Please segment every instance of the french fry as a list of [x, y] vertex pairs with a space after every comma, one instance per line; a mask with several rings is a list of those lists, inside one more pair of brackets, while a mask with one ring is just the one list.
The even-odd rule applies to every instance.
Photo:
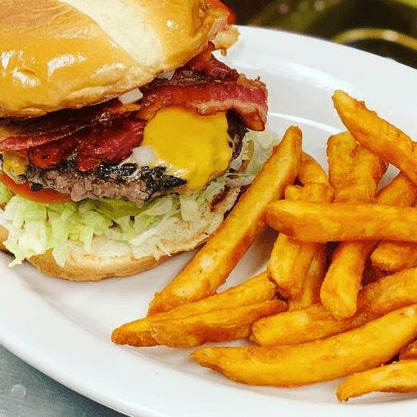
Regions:
[[331, 262], [322, 284], [320, 291], [320, 298], [321, 302], [333, 315], [339, 319], [350, 317], [356, 312], [357, 306], [357, 297], [361, 282], [366, 261], [369, 256], [377, 245], [377, 241], [367, 241], [342, 242], [335, 251]]
[[334, 105], [342, 121], [352, 135], [357, 141], [377, 155], [382, 159], [390, 163], [398, 168], [408, 176], [413, 182], [417, 184], [417, 145], [411, 138], [399, 129], [378, 116], [376, 112], [367, 109], [364, 103], [357, 100], [351, 97], [345, 92], [339, 90], [334, 93], [333, 98]]
[[353, 397], [357, 397], [374, 392], [408, 393], [417, 391], [417, 360], [401, 360], [390, 364], [351, 375], [336, 388], [336, 395], [339, 401], [346, 401]]
[[[383, 271], [396, 272], [408, 268], [412, 268], [417, 266], [417, 244], [410, 242], [403, 242], [381, 241], [373, 252], [371, 256], [372, 265]], [[412, 206], [416, 203], [417, 195], [417, 186], [403, 174], [401, 173], [393, 180], [397, 183], [396, 190], [396, 201], [395, 205], [402, 207], [407, 207]], [[389, 195], [386, 191], [388, 187], [386, 187], [380, 191], [379, 196], [378, 203], [391, 205], [389, 201], [394, 197]]]
[[157, 344], [172, 347], [188, 348], [202, 345], [207, 342], [216, 342], [229, 341], [248, 337], [250, 333], [252, 323], [260, 318], [281, 312], [287, 308], [287, 304], [280, 300], [268, 300], [259, 303], [231, 308], [226, 308], [181, 318], [177, 318], [164, 320], [158, 320], [154, 322], [151, 328], [151, 335]]
[[[303, 288], [304, 282], [312, 261], [316, 253], [322, 249], [322, 244], [313, 242], [311, 243], [300, 242], [282, 233], [279, 234], [272, 250], [268, 266], [268, 272], [270, 276], [277, 284], [282, 294], [291, 299], [297, 298]], [[331, 201], [334, 195], [333, 189], [322, 183], [308, 183], [304, 187], [294, 186], [288, 186], [285, 193], [286, 197], [293, 197], [299, 199], [307, 199], [310, 201]]]
[[252, 385], [270, 385], [286, 387], [296, 386], [334, 379], [378, 366], [386, 362], [398, 353], [402, 347], [414, 339], [417, 333], [417, 305], [412, 305], [392, 312], [353, 330], [333, 336], [329, 338], [299, 345], [263, 347], [250, 346], [244, 347], [211, 347], [201, 348], [194, 352], [192, 357], [201, 365], [221, 372], [230, 379]]
[[305, 185], [313, 183], [323, 184], [328, 186], [328, 188], [331, 188], [327, 173], [325, 171], [317, 161], [310, 155], [304, 152], [303, 151], [301, 158], [301, 164], [299, 169], [298, 178], [301, 184]]
[[414, 341], [403, 347], [401, 351], [400, 350], [399, 358], [402, 360], [408, 360], [408, 359], [412, 360], [416, 360], [417, 358], [417, 342], [415, 339]]
[[388, 166], [378, 157], [363, 146], [359, 145], [356, 150], [351, 169], [347, 174], [341, 187], [336, 189], [335, 202], [374, 202], [377, 189], [380, 181]]
[[[340, 245], [333, 256], [332, 261], [321, 288], [321, 301], [337, 318], [344, 318], [352, 316], [356, 310], [356, 300], [363, 274], [366, 261], [378, 242], [376, 241], [357, 241], [355, 242], [345, 242]], [[413, 204], [417, 197], [417, 188], [404, 174], [400, 173], [377, 194], [377, 204], [407, 207]]]
[[417, 187], [407, 176], [400, 172], [393, 180], [386, 185], [378, 192], [377, 203], [383, 205], [392, 205], [400, 207], [409, 207], [414, 206], [417, 200]]
[[371, 256], [372, 265], [385, 271], [394, 272], [399, 271], [403, 269], [412, 268], [417, 266], [417, 243], [411, 242], [404, 242], [382, 241], [373, 252]]
[[324, 246], [323, 245], [317, 249], [317, 250], [313, 257], [306, 275], [303, 282], [303, 285], [299, 294], [295, 298], [288, 300], [288, 310], [295, 310], [304, 308], [320, 302], [320, 290], [327, 268], [327, 260]]
[[303, 309], [284, 312], [274, 316], [266, 317], [254, 323], [250, 339], [261, 346], [289, 345], [307, 342], [328, 337], [355, 328], [392, 311], [409, 305], [417, 303], [417, 268], [405, 270], [383, 278], [365, 287], [359, 291], [357, 312], [351, 317], [342, 320], [336, 319], [321, 303]]
[[400, 241], [417, 241], [417, 208], [390, 207], [385, 205], [369, 204], [335, 203], [327, 204], [308, 202], [280, 200], [269, 204], [266, 213], [268, 224], [277, 230], [298, 240], [306, 242], [353, 241], [362, 240], [380, 240], [384, 239]]
[[265, 227], [265, 212], [267, 204], [282, 197], [286, 186], [292, 183], [297, 175], [301, 158], [301, 130], [293, 126], [286, 131], [280, 144], [274, 150], [261, 171], [221, 225], [210, 237], [207, 242], [182, 271], [176, 276], [172, 282], [160, 292], [156, 293], [149, 307], [148, 315], [170, 310], [180, 305], [201, 299], [213, 294], [219, 286], [223, 284], [232, 270]]
[[[302, 289], [304, 281], [316, 252], [321, 248], [322, 244], [312, 243], [305, 243], [292, 239], [284, 234], [279, 234], [272, 250], [268, 266], [268, 272], [270, 276], [277, 284], [281, 293], [290, 299], [296, 298]], [[328, 202], [333, 201], [334, 193], [333, 189], [330, 185], [326, 174], [322, 167], [310, 156], [303, 153], [298, 176], [299, 180], [304, 184], [304, 187], [294, 186], [288, 186], [285, 191], [285, 198], [291, 198], [309, 201]]]
[[329, 171], [329, 177], [331, 185], [336, 189], [339, 189], [343, 187], [346, 178], [352, 167], [355, 153], [358, 143], [348, 131], [346, 131], [329, 137], [327, 143], [327, 155]]
[[285, 199], [289, 200], [298, 201], [315, 201], [319, 202], [328, 201], [333, 201], [334, 193], [333, 189], [322, 183], [309, 183], [304, 186], [294, 185], [290, 185], [286, 187], [285, 192]]
[[399, 358], [402, 360], [416, 360], [417, 358], [417, 341], [415, 340], [407, 345], [403, 347], [404, 348], [400, 351]]
[[196, 302], [183, 305], [166, 313], [162, 313], [147, 317], [124, 324], [112, 332], [112, 342], [119, 344], [128, 344], [134, 346], [153, 346], [158, 344], [157, 340], [153, 337], [153, 326], [158, 321], [180, 320], [191, 316], [200, 315], [213, 311], [223, 309], [232, 309], [251, 304], [258, 304], [268, 300], [272, 300], [276, 294], [276, 286], [268, 279], [266, 271], [222, 292]]
[[297, 297], [301, 290], [303, 285], [304, 279], [308, 271], [314, 255], [322, 244], [313, 242], [306, 243], [297, 241], [282, 233], [280, 233], [277, 238], [273, 247], [268, 265], [268, 274], [276, 283], [280, 292], [286, 297], [291, 299]]
[[[331, 263], [323, 282], [320, 293], [321, 302], [338, 318], [350, 317], [355, 313], [357, 296], [362, 278], [366, 260], [378, 242], [367, 242], [342, 242], [334, 253]], [[386, 164], [378, 157], [359, 144], [355, 150], [350, 169], [346, 174], [342, 184], [336, 191], [334, 202], [374, 202], [377, 188], [380, 181], [387, 168]]]

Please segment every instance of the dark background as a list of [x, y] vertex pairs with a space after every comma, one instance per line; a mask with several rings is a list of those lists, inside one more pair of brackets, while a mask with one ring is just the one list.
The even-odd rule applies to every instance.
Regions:
[[[231, 8], [236, 16], [238, 24], [276, 28], [288, 31], [307, 34], [346, 44], [384, 56], [392, 58], [398, 61], [417, 68], [417, 1], [407, 0], [252, 0], [224, 0], [223, 2]], [[372, 33], [367, 29], [382, 29], [377, 33]]]

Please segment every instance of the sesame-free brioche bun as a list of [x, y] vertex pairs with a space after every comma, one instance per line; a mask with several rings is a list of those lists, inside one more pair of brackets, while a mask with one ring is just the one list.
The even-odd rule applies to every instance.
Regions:
[[[222, 196], [221, 201], [217, 202], [214, 207], [208, 206], [203, 220], [197, 228], [190, 229], [184, 221], [174, 238], [163, 240], [164, 252], [160, 252], [157, 258], [151, 255], [135, 258], [129, 247], [102, 237], [94, 237], [92, 251], [87, 253], [81, 246], [73, 242], [69, 242], [69, 247], [64, 266], [58, 266], [50, 250], [45, 254], [32, 256], [28, 261], [45, 274], [76, 281], [96, 281], [112, 277], [123, 277], [135, 274], [151, 268], [166, 260], [171, 256], [181, 252], [192, 250], [204, 242], [214, 231], [223, 219], [225, 214], [233, 207], [240, 193], [240, 188], [231, 188]], [[8, 231], [0, 225], [0, 250], [7, 251], [2, 242], [7, 239]]]
[[227, 25], [227, 12], [211, 5], [205, 0], [88, 0], [9, 0], [1, 2], [0, 25], [0, 46], [2, 53], [0, 80], [0, 117], [39, 116], [46, 113], [64, 108], [76, 108], [103, 101], [148, 83], [159, 74], [178, 68], [203, 50], [209, 41], [213, 41], [218, 48], [227, 48], [236, 38], [236, 30]]

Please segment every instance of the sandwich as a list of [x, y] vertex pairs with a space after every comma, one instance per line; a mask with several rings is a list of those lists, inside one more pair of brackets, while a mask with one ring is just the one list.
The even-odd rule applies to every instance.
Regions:
[[238, 39], [237, 29], [228, 22], [227, 10], [207, 0], [101, 0], [99, 7], [94, 0], [41, 0], [34, 5], [30, 0], [11, 0], [3, 3], [0, 15], [0, 205], [0, 233], [1, 249], [13, 255], [12, 266], [26, 260], [46, 274], [74, 280], [94, 280], [131, 275], [152, 267], [176, 253], [196, 248], [216, 229], [261, 164], [254, 142], [262, 142], [258, 134], [266, 128], [267, 92], [262, 80], [249, 78], [223, 63], [219, 57]]

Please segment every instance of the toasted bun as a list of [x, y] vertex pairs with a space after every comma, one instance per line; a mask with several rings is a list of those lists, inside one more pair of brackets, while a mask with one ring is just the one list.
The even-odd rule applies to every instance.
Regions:
[[[150, 82], [156, 75], [170, 71], [182, 65], [203, 50], [209, 41], [216, 41], [216, 37], [226, 43], [233, 41], [226, 34], [229, 28], [226, 22], [228, 14], [223, 10], [210, 5], [204, 0], [101, 0], [100, 5], [94, 0], [29, 0], [10, 0], [2, 2], [0, 17], [0, 46], [2, 53], [0, 80], [0, 117], [38, 116], [48, 112], [68, 107], [76, 108], [105, 100]], [[217, 45], [222, 49], [229, 45]]]
[[[207, 211], [204, 221], [197, 230], [186, 230], [187, 224], [182, 225], [183, 230], [179, 230], [176, 238], [163, 241], [165, 252], [157, 258], [150, 256], [135, 258], [128, 246], [107, 241], [97, 236], [93, 244], [93, 249], [92, 253], [87, 253], [77, 244], [71, 243], [66, 259], [65, 265], [62, 267], [57, 264], [50, 250], [45, 254], [31, 257], [28, 261], [42, 272], [48, 275], [79, 281], [97, 281], [105, 278], [116, 277], [122, 277], [138, 273], [151, 268], [166, 260], [171, 256], [180, 252], [192, 250], [204, 242], [207, 238], [217, 227], [223, 219], [226, 212], [231, 209], [238, 197], [240, 191], [237, 187], [228, 191], [216, 205], [214, 210]], [[6, 250], [2, 243], [7, 239], [8, 231], [0, 225], [0, 250]]]

